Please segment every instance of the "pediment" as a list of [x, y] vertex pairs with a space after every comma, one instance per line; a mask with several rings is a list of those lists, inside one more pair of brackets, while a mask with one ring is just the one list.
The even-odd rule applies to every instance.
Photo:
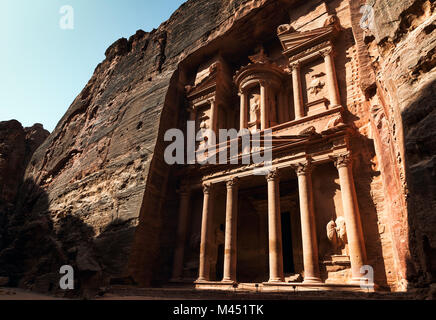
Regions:
[[188, 98], [191, 98], [205, 93], [210, 91], [211, 90], [215, 90], [217, 81], [216, 77], [217, 75], [218, 74], [215, 73], [211, 74], [200, 82], [197, 86], [187, 88], [187, 94]]
[[284, 54], [289, 55], [293, 55], [316, 45], [325, 41], [330, 40], [336, 35], [337, 29], [335, 26], [327, 26], [311, 30], [299, 32], [295, 31], [290, 27], [289, 30], [279, 33], [278, 36], [281, 42], [284, 49]]

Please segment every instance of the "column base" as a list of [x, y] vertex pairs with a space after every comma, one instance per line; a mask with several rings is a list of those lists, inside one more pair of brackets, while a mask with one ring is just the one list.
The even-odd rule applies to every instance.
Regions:
[[221, 282], [221, 283], [226, 284], [235, 284], [237, 283], [236, 280], [228, 279], [223, 279]]
[[204, 277], [200, 277], [195, 281], [193, 282], [195, 283], [199, 283], [208, 282], [209, 280]]
[[373, 287], [374, 285], [375, 284], [368, 283], [368, 279], [366, 278], [355, 277], [351, 279], [350, 284], [357, 285], [359, 285], [367, 287]]
[[306, 284], [319, 284], [323, 283], [321, 279], [317, 277], [304, 277], [303, 283]]

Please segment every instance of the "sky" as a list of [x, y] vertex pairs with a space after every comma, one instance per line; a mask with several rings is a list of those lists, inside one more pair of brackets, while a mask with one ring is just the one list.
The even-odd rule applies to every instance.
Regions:
[[104, 53], [111, 44], [121, 37], [129, 38], [139, 29], [150, 31], [169, 18], [172, 13], [186, 0], [29, 0], [0, 0], [0, 84], [0, 121], [15, 119], [19, 121], [26, 127], [41, 122], [47, 130], [52, 131], [73, 101], [91, 77], [96, 66], [105, 59]]

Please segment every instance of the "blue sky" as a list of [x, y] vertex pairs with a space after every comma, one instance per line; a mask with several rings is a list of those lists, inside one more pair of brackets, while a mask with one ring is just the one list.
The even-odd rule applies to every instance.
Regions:
[[[30, 126], [36, 123], [41, 123], [51, 132], [72, 102], [89, 80], [95, 68], [105, 58], [104, 53], [108, 46], [121, 37], [129, 38], [139, 29], [150, 31], [169, 18], [172, 13], [185, 1], [181, 0], [65, 0], [0, 0], [0, 38], [2, 42], [0, 53], [0, 121], [15, 119], [19, 121], [25, 126]], [[74, 30], [65, 30], [60, 27], [60, 20], [65, 14], [60, 14], [60, 8], [66, 5], [71, 6], [74, 10]]]

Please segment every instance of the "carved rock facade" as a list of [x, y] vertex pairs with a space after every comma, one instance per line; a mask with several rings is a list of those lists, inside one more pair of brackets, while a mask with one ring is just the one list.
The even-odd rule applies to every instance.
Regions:
[[[41, 250], [15, 278], [19, 285], [47, 290], [55, 286], [59, 263], [74, 265], [85, 275], [82, 285], [132, 283], [143, 286], [166, 285], [170, 280], [195, 283], [199, 289], [253, 289], [256, 282], [266, 291], [300, 288], [360, 290], [361, 266], [368, 265], [374, 269], [375, 290], [407, 290], [417, 284], [424, 285], [434, 280], [436, 238], [434, 215], [434, 111], [434, 2], [420, 0], [375, 2], [374, 28], [371, 32], [361, 28], [360, 6], [367, 2], [342, 0], [297, 2], [292, 0], [224, 1], [187, 1], [166, 23], [150, 33], [139, 32], [128, 40], [123, 38], [112, 45], [90, 81], [61, 120], [55, 130], [36, 152], [27, 168], [25, 178], [33, 184], [22, 185], [23, 197], [15, 209], [29, 212], [28, 221], [43, 216], [46, 222], [37, 225], [48, 237], [38, 238], [47, 250]], [[273, 160], [270, 175], [252, 175], [255, 164], [169, 166], [164, 160], [164, 133], [171, 128], [185, 129], [188, 120], [195, 121], [197, 129], [245, 129], [262, 134], [267, 128], [273, 131]], [[336, 239], [347, 239], [333, 247], [326, 227], [335, 220]], [[386, 17], [398, 17], [395, 22], [386, 27]], [[199, 141], [197, 151], [208, 147], [207, 141]]]

